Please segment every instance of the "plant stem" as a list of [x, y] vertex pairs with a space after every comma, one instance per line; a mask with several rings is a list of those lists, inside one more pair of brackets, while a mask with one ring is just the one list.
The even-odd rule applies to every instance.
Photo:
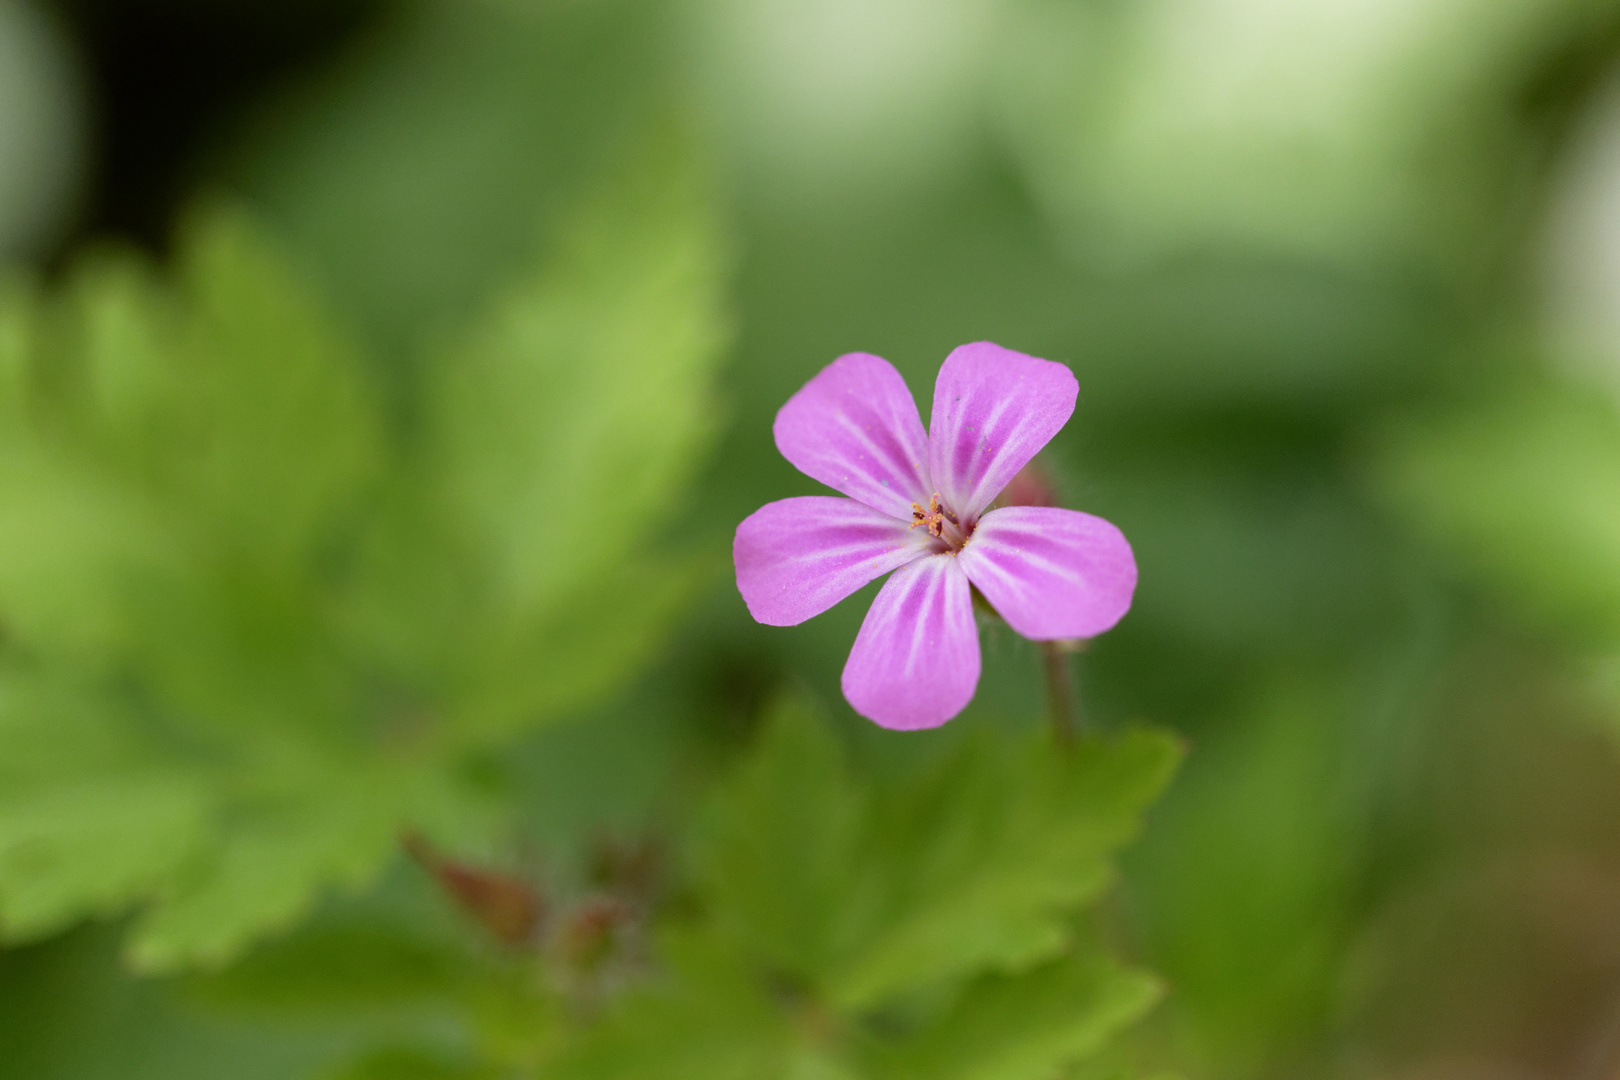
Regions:
[[1081, 721], [1078, 695], [1068, 650], [1062, 642], [1046, 641], [1041, 643], [1047, 684], [1050, 713], [1055, 739], [1061, 747], [1070, 748], [1076, 740]]

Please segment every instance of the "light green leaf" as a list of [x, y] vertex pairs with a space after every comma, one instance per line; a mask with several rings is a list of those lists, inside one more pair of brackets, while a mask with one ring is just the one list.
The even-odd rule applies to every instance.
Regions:
[[126, 603], [132, 580], [162, 580], [172, 568], [172, 538], [151, 508], [138, 497], [64, 461], [61, 454], [0, 431], [0, 576], [0, 618], [18, 638], [75, 655], [92, 664], [131, 639], [135, 627]]
[[[436, 540], [478, 570], [475, 577], [444, 592], [442, 601], [466, 629], [452, 644], [460, 656], [446, 671], [449, 725], [464, 736], [483, 740], [576, 706], [607, 687], [646, 654], [703, 569], [669, 539], [684, 489], [715, 428], [716, 412], [708, 389], [724, 343], [723, 262], [690, 147], [679, 130], [659, 126], [578, 206], [562, 218], [544, 269], [498, 302], [483, 325], [444, 363], [428, 399], [433, 464], [422, 486], [443, 496], [442, 521], [457, 527]], [[372, 627], [395, 626], [389, 598], [372, 596], [356, 607]], [[421, 545], [419, 529], [381, 537], [383, 551]], [[414, 652], [418, 644], [396, 639], [389, 647]], [[403, 566], [411, 561], [384, 553], [383, 562]], [[443, 650], [442, 631], [423, 644]]]
[[258, 935], [285, 929], [308, 912], [325, 889], [334, 885], [356, 890], [372, 883], [397, 850], [397, 832], [416, 802], [412, 786], [420, 781], [412, 773], [362, 761], [301, 761], [279, 766], [287, 785], [228, 800], [219, 812], [220, 842], [175, 875], [134, 927], [129, 948], [131, 961], [143, 970], [170, 970], [188, 965], [218, 966]]
[[508, 294], [484, 326], [444, 369], [443, 390], [430, 396], [444, 464], [440, 480], [487, 554], [499, 591], [520, 611], [549, 612], [634, 552], [657, 553], [701, 449], [713, 434], [716, 416], [708, 387], [726, 337], [721, 292], [724, 267], [690, 150], [676, 131], [661, 131], [564, 222], [544, 272]]
[[0, 272], [0, 427], [11, 427], [21, 422], [25, 415], [27, 389], [31, 373], [31, 360], [37, 328], [38, 293], [34, 284], [21, 276]]
[[424, 699], [458, 740], [483, 744], [579, 706], [615, 683], [656, 645], [671, 617], [711, 567], [670, 540], [683, 494], [717, 421], [708, 386], [723, 354], [723, 260], [690, 145], [683, 133], [666, 124], [645, 132], [583, 201], [560, 215], [544, 266], [493, 303], [485, 319], [435, 367], [425, 393], [422, 449], [381, 498], [340, 616], [346, 637], [385, 666], [401, 686]]
[[146, 752], [123, 728], [127, 718], [112, 713], [90, 695], [70, 693], [37, 680], [11, 674], [0, 680], [0, 938], [25, 941], [55, 932], [83, 917], [119, 911], [132, 896], [148, 895], [199, 849], [206, 830], [206, 793], [198, 775]]
[[59, 931], [82, 917], [120, 909], [131, 896], [150, 892], [190, 856], [202, 838], [203, 808], [195, 778], [153, 770], [124, 772], [74, 785], [60, 782], [30, 798], [8, 798], [0, 803], [0, 923], [8, 940], [26, 940]]
[[248, 550], [257, 558], [280, 562], [309, 555], [310, 545], [325, 539], [331, 516], [376, 478], [381, 454], [379, 420], [358, 351], [336, 327], [275, 244], [237, 207], [215, 206], [193, 214], [177, 241], [177, 266], [171, 282], [161, 282], [138, 256], [115, 250], [96, 251], [80, 261], [64, 294], [48, 301], [33, 338], [35, 377], [43, 400], [38, 408], [54, 424], [47, 441], [72, 447], [77, 464], [138, 491], [208, 541]]
[[604, 570], [558, 603], [553, 610], [510, 625], [493, 624], [494, 633], [476, 641], [480, 648], [467, 654], [457, 685], [451, 723], [457, 737], [475, 745], [533, 727], [538, 719], [563, 714], [600, 696], [656, 649], [670, 625], [702, 583], [714, 577], [712, 560], [672, 550], [659, 557], [645, 557]]
[[177, 428], [167, 439], [187, 456], [175, 464], [190, 508], [231, 529], [229, 543], [245, 546], [269, 561], [306, 557], [325, 538], [333, 519], [377, 477], [383, 451], [375, 393], [365, 383], [362, 360], [354, 345], [337, 332], [318, 303], [257, 228], [241, 213], [219, 209], [197, 220], [181, 239], [180, 291], [191, 303], [179, 376], [185, 389], [175, 403]]
[[157, 482], [164, 460], [167, 425], [177, 420], [172, 399], [182, 391], [184, 316], [146, 259], [119, 247], [89, 251], [75, 268], [66, 290], [41, 310], [36, 379], [69, 421], [84, 450], [99, 452], [105, 464], [140, 482]]

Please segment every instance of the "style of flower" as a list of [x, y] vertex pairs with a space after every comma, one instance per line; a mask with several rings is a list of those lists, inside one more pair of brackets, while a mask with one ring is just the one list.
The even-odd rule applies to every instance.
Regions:
[[777, 448], [798, 470], [849, 497], [799, 496], [767, 504], [738, 525], [733, 547], [738, 588], [753, 617], [764, 625], [793, 626], [827, 610], [879, 575], [894, 571], [877, 595], [855, 640], [841, 680], [844, 694], [856, 711], [887, 728], [910, 730], [940, 726], [972, 700], [982, 670], [972, 589], [1019, 635], [1039, 641], [1090, 638], [1112, 627], [1128, 611], [1138, 577], [1132, 550], [1119, 529], [1099, 517], [1051, 506], [990, 506], [1012, 479], [1065, 424], [1073, 412], [1079, 387], [1068, 367], [983, 342], [955, 348], [939, 370], [928, 432], [903, 378], [888, 362], [872, 354], [846, 354], [821, 371], [782, 407], [773, 426]]

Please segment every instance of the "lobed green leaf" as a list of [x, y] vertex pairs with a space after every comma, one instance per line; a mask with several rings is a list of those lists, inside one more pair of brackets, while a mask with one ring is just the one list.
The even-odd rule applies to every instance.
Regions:
[[751, 753], [721, 786], [710, 811], [694, 870], [703, 916], [665, 941], [666, 981], [631, 998], [566, 1061], [561, 1076], [681, 1078], [703, 1076], [843, 1080], [1040, 1080], [1089, 1055], [1158, 999], [1153, 979], [1122, 969], [1074, 931], [1076, 915], [1108, 880], [1107, 856], [1134, 833], [1137, 816], [1167, 780], [1180, 754], [1172, 740], [1143, 731], [1084, 742], [1067, 755], [1047, 735], [969, 739], [928, 775], [910, 783], [858, 776], [830, 731], [801, 702], [787, 702], [772, 715]]
[[713, 900], [715, 926], [751, 953], [815, 987], [840, 1009], [865, 1011], [929, 986], [964, 979], [984, 970], [1016, 970], [1060, 954], [1070, 941], [1069, 917], [1109, 881], [1108, 857], [1135, 834], [1138, 815], [1165, 785], [1180, 755], [1172, 740], [1140, 730], [1112, 740], [1084, 741], [1071, 755], [1058, 752], [1045, 734], [1013, 740], [974, 738], [915, 784], [857, 787], [829, 734], [801, 707], [791, 705], [776, 716], [758, 748], [721, 798], [703, 872]]
[[[296, 924], [328, 888], [363, 888], [393, 856], [404, 827], [455, 834], [484, 817], [488, 795], [465, 781], [469, 757], [593, 699], [648, 655], [707, 566], [662, 536], [716, 421], [707, 386], [721, 353], [723, 266], [692, 152], [669, 124], [641, 133], [582, 203], [563, 213], [540, 269], [506, 291], [418, 390], [421, 431], [397, 432], [371, 365], [271, 241], [239, 209], [217, 206], [195, 216], [178, 240], [175, 272], [162, 279], [138, 258], [112, 251], [87, 260], [59, 293], [8, 284], [0, 293], [0, 678], [39, 665], [76, 692], [54, 710], [0, 688], [0, 743], [29, 744], [0, 769], [28, 773], [28, 783], [0, 788], [0, 935], [37, 936], [86, 916], [137, 908], [128, 955], [143, 970], [222, 964], [257, 937]], [[79, 742], [52, 740], [51, 724], [85, 728]]]

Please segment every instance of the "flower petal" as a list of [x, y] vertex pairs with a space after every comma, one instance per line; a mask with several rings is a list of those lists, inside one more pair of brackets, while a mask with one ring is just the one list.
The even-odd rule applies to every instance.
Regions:
[[801, 472], [863, 503], [910, 523], [912, 502], [926, 505], [933, 490], [928, 481], [928, 443], [914, 399], [901, 376], [887, 361], [873, 355], [857, 353], [844, 355], [822, 370], [780, 409], [773, 428], [777, 449]]
[[1114, 626], [1130, 607], [1138, 576], [1133, 553], [1121, 530], [1099, 517], [1060, 508], [1018, 506], [997, 508], [983, 516], [957, 559], [964, 573], [1016, 632], [1035, 641], [1092, 637]]
[[946, 504], [964, 519], [971, 519], [990, 504], [1019, 470], [1062, 428], [1073, 412], [1079, 388], [1073, 373], [1064, 365], [1031, 357], [985, 341], [955, 348], [939, 370], [930, 423], [930, 475]]
[[916, 560], [898, 569], [881, 588], [858, 634], [842, 676], [844, 694], [856, 711], [886, 728], [908, 730], [935, 727], [957, 715], [972, 699], [980, 674], [980, 653], [969, 584], [952, 554], [938, 554]]
[[760, 623], [778, 626], [796, 625], [828, 609], [880, 575], [926, 554], [934, 543], [925, 530], [912, 530], [889, 516], [851, 499], [827, 496], [794, 497], [765, 505], [738, 525], [734, 541], [734, 561], [738, 587], [753, 617]]

